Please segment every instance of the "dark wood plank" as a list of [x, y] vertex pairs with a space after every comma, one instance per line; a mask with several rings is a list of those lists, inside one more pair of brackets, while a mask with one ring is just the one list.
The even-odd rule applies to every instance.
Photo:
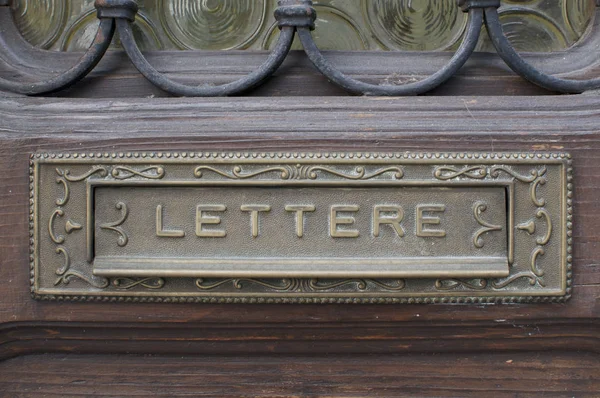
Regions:
[[560, 352], [536, 352], [501, 354], [432, 355], [380, 356], [319, 356], [313, 351], [314, 356], [184, 357], [160, 356], [118, 356], [40, 355], [20, 357], [0, 364], [0, 397], [187, 397], [191, 396], [226, 397], [288, 397], [292, 396], [313, 397], [409, 397], [420, 396], [475, 397], [487, 396], [502, 397], [595, 397], [600, 389], [600, 362], [597, 355], [586, 353]]

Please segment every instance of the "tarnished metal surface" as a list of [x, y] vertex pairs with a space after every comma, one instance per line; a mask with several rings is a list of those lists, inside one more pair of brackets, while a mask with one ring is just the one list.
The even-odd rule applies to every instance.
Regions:
[[80, 297], [84, 299], [114, 298], [118, 300], [151, 301], [266, 302], [482, 302], [562, 301], [570, 295], [571, 207], [572, 181], [569, 155], [562, 154], [378, 154], [347, 153], [299, 154], [142, 153], [34, 154], [31, 163], [32, 292], [36, 298]]

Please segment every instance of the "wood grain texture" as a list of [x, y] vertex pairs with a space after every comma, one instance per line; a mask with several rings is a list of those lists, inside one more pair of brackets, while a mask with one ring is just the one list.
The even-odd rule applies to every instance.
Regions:
[[124, 397], [331, 397], [413, 397], [418, 396], [471, 397], [491, 396], [500, 398], [517, 397], [595, 397], [594, 391], [600, 390], [600, 366], [596, 357], [586, 353], [559, 352], [553, 353], [535, 352], [485, 355], [477, 354], [379, 356], [332, 356], [326, 357], [304, 356], [283, 357], [269, 356], [218, 357], [126, 356], [37, 355], [17, 358], [0, 364], [0, 397]]
[[[286, 381], [297, 375], [297, 389], [285, 389], [285, 385], [266, 390], [271, 396], [399, 396], [406, 387], [406, 396], [432, 382], [431, 395], [468, 396], [463, 390], [451, 391], [443, 388], [463, 376], [449, 374], [447, 379], [440, 378], [447, 372], [469, 371], [455, 367], [456, 359], [472, 356], [472, 369], [480, 367], [485, 378], [517, 351], [521, 359], [541, 358], [537, 376], [525, 377], [525, 370], [515, 371], [504, 396], [537, 396], [543, 385], [553, 385], [547, 396], [592, 396], [598, 391], [597, 379], [584, 373], [598, 368], [600, 354], [600, 255], [598, 197], [600, 197], [600, 97], [592, 95], [550, 97], [445, 97], [393, 98], [305, 97], [305, 98], [159, 99], [112, 99], [112, 100], [7, 97], [0, 100], [0, 359], [35, 353], [56, 353], [48, 357], [23, 357], [0, 364], [15, 372], [2, 386], [24, 395], [33, 384], [24, 382], [18, 387], [21, 375], [17, 370], [33, 366], [42, 358], [48, 369], [48, 384], [62, 362], [82, 369], [87, 357], [61, 357], [64, 354], [161, 354], [186, 356], [178, 369], [195, 368], [194, 360], [215, 368], [199, 367], [198, 387], [208, 383], [209, 375], [226, 371], [236, 357], [245, 376], [239, 380], [252, 380], [251, 368], [267, 362], [255, 383], [270, 380], [273, 384], [277, 373], [268, 371], [289, 366]], [[39, 302], [30, 298], [28, 280], [28, 156], [34, 151], [569, 151], [575, 163], [574, 296], [566, 304], [538, 304], [538, 305], [201, 305], [201, 304]], [[91, 357], [87, 366], [98, 364], [97, 374], [123, 363], [128, 369], [149, 363], [147, 358]], [[390, 374], [420, 370], [441, 377], [412, 388]], [[374, 387], [367, 391], [369, 384], [358, 379], [347, 391], [335, 389], [358, 362]], [[559, 379], [562, 367], [576, 367], [570, 374], [582, 375], [586, 383]], [[475, 391], [493, 388], [493, 382], [477, 384], [480, 376], [465, 376]], [[333, 380], [331, 386], [319, 391], [316, 379]], [[115, 386], [100, 393], [126, 396]], [[236, 386], [236, 377], [222, 381], [221, 385]], [[296, 356], [312, 356], [319, 365]], [[421, 366], [417, 354], [429, 355]], [[56, 385], [74, 386], [59, 378]], [[333, 360], [330, 355], [343, 355], [347, 359]], [[48, 397], [61, 393], [57, 389], [49, 390]], [[72, 395], [92, 394], [78, 389]], [[539, 382], [554, 374], [553, 382]], [[390, 353], [401, 356], [381, 360]], [[192, 353], [206, 360], [188, 358]]]

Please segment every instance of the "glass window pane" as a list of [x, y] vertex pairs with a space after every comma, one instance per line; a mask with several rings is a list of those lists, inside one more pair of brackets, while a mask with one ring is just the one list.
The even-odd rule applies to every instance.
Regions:
[[[314, 2], [318, 13], [317, 28], [314, 34], [317, 43], [323, 50], [420, 51], [454, 50], [458, 45], [465, 28], [466, 16], [458, 10], [454, 0], [322, 0]], [[270, 48], [277, 36], [277, 29], [272, 16], [277, 0], [139, 0], [140, 11], [136, 26], [136, 34], [141, 47], [145, 49], [185, 49], [218, 50], [240, 49], [261, 50]], [[504, 0], [501, 10], [501, 19], [508, 37], [519, 50], [547, 52], [568, 48], [584, 35], [592, 19], [595, 6], [595, 0]], [[93, 38], [97, 24], [92, 0], [16, 0], [14, 12], [18, 27], [25, 38], [34, 45], [47, 49], [67, 51], [86, 49]], [[480, 51], [492, 50], [486, 34], [478, 45]]]

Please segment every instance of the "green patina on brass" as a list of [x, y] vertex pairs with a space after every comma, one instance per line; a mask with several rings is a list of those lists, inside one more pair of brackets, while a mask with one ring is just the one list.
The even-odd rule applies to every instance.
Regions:
[[130, 153], [37, 153], [31, 159], [31, 206], [32, 294], [38, 299], [103, 299], [143, 301], [257, 302], [370, 302], [390, 303], [562, 301], [571, 295], [572, 170], [569, 155], [542, 153], [529, 154], [283, 153], [184, 153], [134, 152]]

